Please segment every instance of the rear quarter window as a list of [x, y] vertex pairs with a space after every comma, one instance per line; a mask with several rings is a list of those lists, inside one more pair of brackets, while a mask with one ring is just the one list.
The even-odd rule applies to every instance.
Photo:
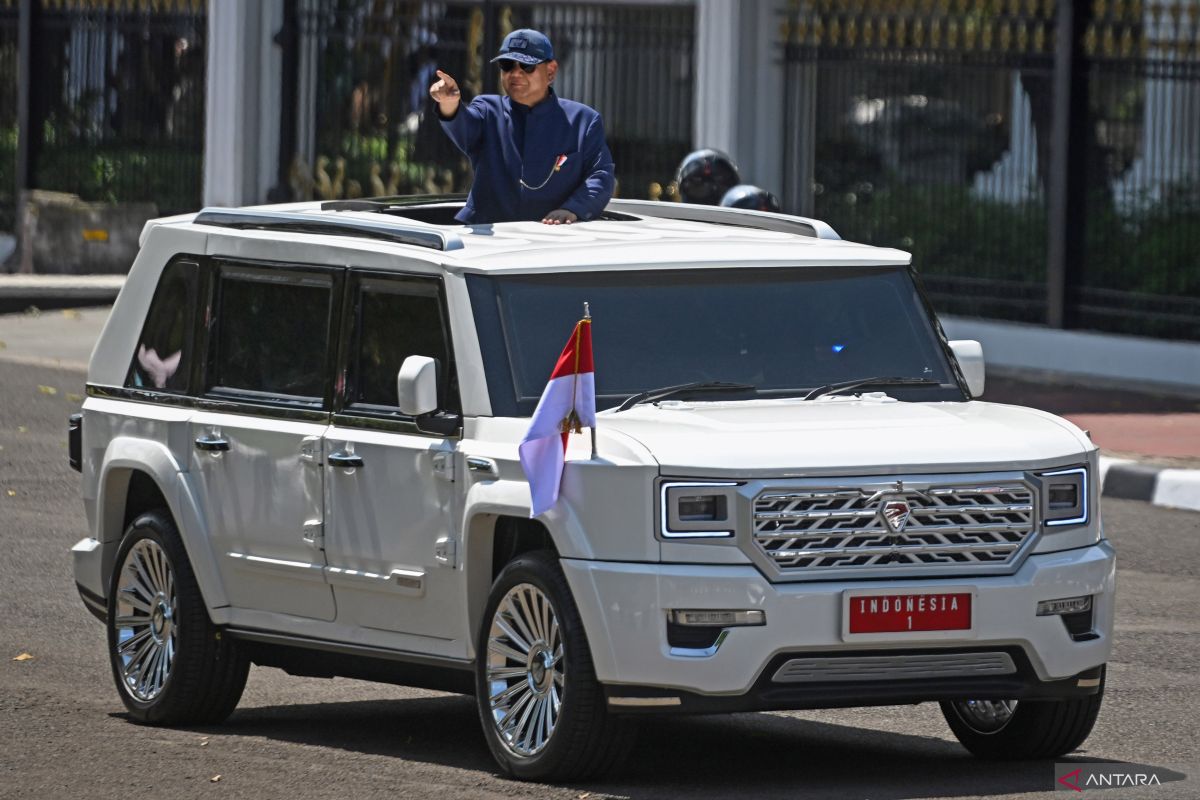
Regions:
[[188, 261], [173, 261], [164, 267], [131, 361], [125, 386], [187, 394], [194, 353], [195, 323], [194, 314], [197, 307], [198, 281], [198, 264]]

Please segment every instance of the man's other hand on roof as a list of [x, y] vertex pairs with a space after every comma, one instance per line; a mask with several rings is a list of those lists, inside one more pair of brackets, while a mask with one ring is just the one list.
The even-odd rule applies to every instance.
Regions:
[[568, 210], [560, 208], [549, 213], [542, 219], [542, 223], [555, 225], [558, 224], [571, 224], [579, 219], [576, 214]]

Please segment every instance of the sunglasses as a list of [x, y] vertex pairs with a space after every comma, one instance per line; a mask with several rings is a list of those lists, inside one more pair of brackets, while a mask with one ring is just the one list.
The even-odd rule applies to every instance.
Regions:
[[531, 64], [521, 63], [511, 59], [503, 59], [496, 62], [501, 72], [508, 73], [518, 66], [527, 74], [533, 73], [539, 64]]

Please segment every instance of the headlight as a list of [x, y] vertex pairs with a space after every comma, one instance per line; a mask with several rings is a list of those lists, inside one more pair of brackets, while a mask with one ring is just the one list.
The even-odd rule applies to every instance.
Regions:
[[663, 538], [709, 538], [732, 537], [735, 532], [734, 511], [736, 507], [736, 483], [665, 482], [661, 486], [660, 502], [661, 508], [660, 531]]
[[1042, 480], [1042, 516], [1045, 526], [1050, 527], [1087, 524], [1089, 515], [1088, 502], [1088, 472], [1086, 467], [1072, 468], [1040, 473], [1039, 476]]

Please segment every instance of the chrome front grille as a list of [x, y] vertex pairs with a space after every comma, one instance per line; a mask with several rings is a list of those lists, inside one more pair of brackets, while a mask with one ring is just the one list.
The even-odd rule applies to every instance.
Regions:
[[[759, 494], [754, 503], [754, 544], [783, 574], [806, 575], [828, 571], [841, 574], [852, 571], [885, 574], [914, 571], [960, 572], [981, 567], [1003, 567], [1013, 562], [1035, 529], [1035, 492], [1029, 485], [1018, 480], [984, 484], [877, 487], [817, 488]], [[898, 505], [909, 512], [905, 521], [888, 526], [882, 513], [886, 505]]]

